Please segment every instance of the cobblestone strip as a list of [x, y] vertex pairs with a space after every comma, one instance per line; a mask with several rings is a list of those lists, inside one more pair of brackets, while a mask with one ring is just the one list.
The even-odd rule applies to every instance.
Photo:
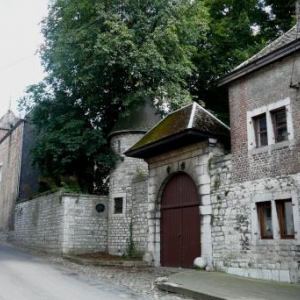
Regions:
[[179, 271], [178, 269], [172, 268], [139, 267], [103, 266], [98, 266], [82, 265], [74, 263], [60, 257], [33, 250], [23, 249], [19, 249], [32, 255], [43, 259], [55, 266], [64, 268], [70, 271], [70, 273], [75, 273], [87, 276], [92, 278], [97, 279], [113, 284], [125, 286], [134, 292], [143, 296], [143, 295], [155, 300], [180, 300], [184, 299], [189, 300], [190, 298], [179, 295], [171, 294], [161, 291], [155, 286], [155, 279], [162, 277], [167, 277]]

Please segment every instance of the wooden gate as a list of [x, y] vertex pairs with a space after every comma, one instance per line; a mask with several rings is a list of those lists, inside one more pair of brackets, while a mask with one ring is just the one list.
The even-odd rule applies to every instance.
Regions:
[[196, 257], [200, 256], [200, 228], [199, 205], [199, 199], [197, 189], [192, 179], [184, 173], [179, 173], [171, 178], [169, 182], [166, 185], [162, 195], [161, 208], [161, 265], [164, 266], [189, 268], [193, 267], [193, 262]]

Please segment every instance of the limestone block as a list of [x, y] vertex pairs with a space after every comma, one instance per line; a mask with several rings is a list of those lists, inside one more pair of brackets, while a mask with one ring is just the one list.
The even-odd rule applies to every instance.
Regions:
[[210, 195], [211, 190], [210, 185], [211, 184], [203, 184], [205, 185], [200, 185], [199, 190], [199, 192], [201, 196], [204, 195]]
[[280, 277], [279, 276], [279, 271], [277, 270], [271, 270], [272, 278], [273, 281], [279, 281]]
[[201, 205], [205, 206], [206, 205], [210, 205], [211, 203], [211, 196], [209, 195], [203, 195], [201, 198], [200, 203], [201, 201]]
[[212, 209], [210, 205], [208, 206], [202, 206], [198, 207], [200, 208], [200, 214], [203, 215], [211, 215], [212, 213]]
[[280, 270], [279, 273], [279, 281], [281, 282], [290, 283], [291, 281], [290, 274], [289, 270]]
[[203, 175], [202, 174], [199, 178], [199, 181], [201, 185], [204, 184], [210, 184], [211, 180], [211, 177], [207, 174]]
[[228, 267], [227, 272], [228, 274], [235, 275], [239, 276], [248, 277], [248, 273], [245, 269], [241, 268], [238, 268]]

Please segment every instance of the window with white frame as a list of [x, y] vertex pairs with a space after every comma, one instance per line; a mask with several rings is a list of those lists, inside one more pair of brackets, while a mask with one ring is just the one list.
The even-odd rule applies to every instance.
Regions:
[[293, 212], [293, 205], [291, 197], [286, 199], [280, 199], [272, 200], [268, 201], [256, 202], [256, 206], [258, 225], [258, 229], [261, 239], [274, 239], [275, 236], [278, 239], [295, 239], [295, 232]]
[[276, 147], [280, 147], [293, 140], [294, 136], [292, 122], [290, 99], [287, 98], [256, 109], [251, 111], [247, 112], [247, 122], [248, 144], [248, 150], [253, 150], [263, 148], [269, 146], [276, 145]]

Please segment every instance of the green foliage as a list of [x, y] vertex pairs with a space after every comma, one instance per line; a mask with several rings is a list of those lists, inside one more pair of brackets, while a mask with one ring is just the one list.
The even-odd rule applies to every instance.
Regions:
[[291, 28], [294, 23], [295, 19], [292, 15], [295, 5], [294, 1], [270, 0], [203, 0], [204, 3], [208, 10], [210, 18], [206, 41], [199, 43], [197, 54], [192, 58], [196, 68], [190, 82], [190, 89], [192, 93], [196, 98], [201, 99], [206, 103], [206, 107], [216, 112], [219, 117], [228, 123], [228, 104], [227, 87], [217, 87], [219, 77], [232, 70], [241, 63], [256, 53], [281, 34]]
[[81, 191], [107, 193], [107, 176], [116, 159], [108, 147], [107, 136], [120, 114], [130, 114], [131, 108], [141, 105], [145, 99], [153, 99], [157, 107], [162, 108], [167, 104], [173, 110], [190, 101], [193, 96], [197, 101], [204, 100], [208, 108], [214, 110], [223, 121], [228, 117], [226, 88], [217, 88], [217, 79], [263, 47], [267, 43], [292, 25], [294, 21], [290, 14], [292, 6], [287, 3], [287, 10], [279, 0], [205, 0], [201, 1], [179, 0], [172, 1], [158, 0], [68, 0], [51, 0], [49, 6], [49, 13], [42, 24], [42, 31], [46, 41], [40, 48], [41, 59], [47, 75], [43, 82], [28, 87], [26, 96], [20, 100], [20, 108], [30, 113], [30, 121], [36, 126], [37, 138], [32, 150], [34, 162], [39, 166], [44, 177], [51, 177], [59, 187], [63, 184], [61, 176], [75, 176]]
[[43, 175], [52, 177], [62, 186], [61, 176], [75, 176], [82, 191], [107, 193], [107, 176], [116, 159], [107, 144], [107, 136], [121, 112], [130, 112], [130, 108], [142, 104], [145, 98], [154, 99], [158, 107], [168, 101], [170, 108], [177, 108], [191, 99], [186, 81], [193, 71], [192, 57], [195, 53], [197, 43], [204, 39], [207, 22], [206, 9], [199, 3], [193, 10], [189, 10], [190, 0], [180, 0], [167, 2], [162, 0], [145, 1], [129, 0], [90, 0], [72, 1], [52, 0], [49, 6], [49, 13], [42, 24], [42, 31], [46, 40], [40, 51], [43, 65], [48, 75], [41, 83], [28, 87], [26, 96], [20, 100], [20, 108], [30, 113], [30, 118], [37, 130], [37, 138], [32, 150], [34, 162], [39, 166]]

